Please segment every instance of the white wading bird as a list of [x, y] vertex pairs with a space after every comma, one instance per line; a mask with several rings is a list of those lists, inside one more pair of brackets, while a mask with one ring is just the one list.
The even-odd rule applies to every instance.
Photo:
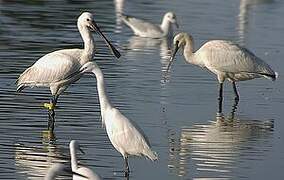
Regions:
[[52, 95], [49, 105], [47, 102], [44, 106], [49, 109], [49, 115], [48, 130], [53, 132], [54, 126], [54, 109], [59, 95], [72, 83], [73, 83], [81, 77], [80, 73], [75, 76], [72, 75], [81, 68], [83, 64], [92, 60], [95, 54], [95, 45], [94, 40], [92, 36], [92, 31], [96, 31], [102, 37], [116, 57], [119, 58], [120, 54], [115, 48], [107, 39], [102, 33], [99, 28], [95, 22], [92, 14], [88, 12], [84, 12], [79, 16], [77, 23], [78, 28], [84, 42], [84, 49], [65, 49], [52, 52], [47, 54], [42, 57], [20, 75], [17, 81], [17, 91], [19, 92], [26, 87], [49, 87]]
[[82, 166], [78, 166], [77, 158], [76, 153], [77, 150], [80, 150], [83, 154], [83, 152], [80, 147], [79, 143], [75, 140], [72, 140], [69, 145], [71, 158], [71, 167], [73, 172], [78, 174], [73, 174], [73, 180], [101, 180], [100, 176], [95, 173], [89, 168]]
[[125, 161], [125, 176], [129, 176], [129, 172], [128, 157], [131, 155], [148, 157], [151, 161], [157, 160], [157, 154], [150, 149], [150, 144], [147, 138], [142, 130], [132, 121], [127, 118], [116, 108], [110, 102], [105, 89], [105, 83], [102, 71], [95, 62], [88, 62], [80, 69], [81, 73], [90, 72], [94, 73], [96, 77], [97, 81], [97, 88], [99, 97], [102, 121], [106, 128], [107, 133], [110, 140], [112, 144], [117, 151], [121, 153]]
[[54, 164], [49, 168], [47, 173], [44, 178], [44, 180], [55, 180], [57, 176], [62, 175], [64, 173], [72, 174], [76, 175], [75, 174], [82, 178], [87, 179], [83, 177], [86, 177], [84, 176], [72, 171], [71, 168], [66, 166], [66, 165], [60, 163], [56, 163]]
[[177, 21], [176, 16], [173, 12], [169, 12], [164, 15], [163, 20], [161, 25], [152, 24], [152, 23], [133, 17], [131, 17], [127, 15], [122, 15], [122, 19], [125, 23], [127, 25], [132, 29], [135, 35], [143, 37], [156, 38], [168, 37], [172, 35], [173, 33], [172, 23], [173, 25], [174, 23], [178, 29], [178, 25]]
[[248, 80], [256, 78], [263, 77], [270, 79], [274, 81], [277, 77], [277, 73], [273, 71], [269, 65], [265, 62], [259, 58], [255, 56], [252, 52], [230, 41], [218, 40], [212, 40], [206, 43], [196, 51], [194, 53], [194, 44], [192, 36], [186, 33], [180, 33], [175, 36], [173, 41], [174, 45], [174, 50], [169, 63], [167, 70], [168, 71], [174, 59], [175, 55], [179, 48], [183, 48], [183, 52], [186, 62], [205, 68], [216, 74], [220, 85], [219, 92], [219, 108], [218, 113], [222, 113], [223, 87], [223, 82], [227, 79], [232, 83], [235, 96], [235, 101], [238, 102], [239, 101], [239, 97], [235, 81], [241, 81]]

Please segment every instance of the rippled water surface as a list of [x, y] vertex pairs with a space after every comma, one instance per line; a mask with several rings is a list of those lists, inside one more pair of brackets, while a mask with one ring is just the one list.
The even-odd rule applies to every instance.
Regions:
[[[283, 112], [284, 98], [283, 94], [284, 54], [283, 29], [284, 2], [280, 0], [214, 0], [197, 1], [189, 0], [170, 1], [134, 0], [63, 1], [1, 0], [0, 5], [0, 136], [0, 179], [41, 179], [50, 165], [56, 162], [68, 162], [69, 156], [68, 142], [72, 139], [80, 140], [86, 155], [79, 155], [80, 163], [90, 167], [106, 179], [123, 179], [123, 160], [118, 152], [114, 150], [101, 124], [95, 78], [89, 75], [85, 76], [60, 96], [56, 113], [55, 141], [51, 142], [42, 137], [42, 133], [47, 127], [47, 113], [41, 104], [49, 100], [49, 90], [44, 88], [25, 89], [22, 93], [16, 93], [15, 81], [22, 72], [40, 57], [49, 52], [64, 48], [82, 47], [82, 42], [76, 26], [76, 19], [82, 11], [89, 11], [94, 13], [97, 22], [103, 31], [122, 53], [122, 57], [118, 61], [113, 57], [98, 35], [94, 35], [97, 47], [96, 61], [103, 70], [107, 84], [107, 90], [112, 102], [126, 115], [140, 125], [147, 135], [155, 151], [159, 154], [159, 161], [153, 163], [145, 159], [135, 158], [130, 159], [131, 174], [130, 179], [284, 179], [284, 129]], [[217, 84], [215, 76], [195, 66], [185, 64], [181, 55], [177, 55], [176, 61], [165, 83], [163, 76], [169, 59], [171, 42], [165, 39], [155, 40], [136, 37], [121, 21], [117, 16], [121, 13], [131, 14], [160, 24], [162, 14], [168, 11], [175, 11], [180, 25], [179, 31], [189, 32], [193, 35], [197, 48], [209, 39], [229, 39], [246, 46], [267, 62], [281, 75], [276, 82], [261, 79], [238, 83], [241, 99], [237, 109], [233, 105], [232, 87], [229, 83], [225, 85], [224, 118], [216, 118], [217, 102]], [[67, 175], [61, 179], [71, 179]]]

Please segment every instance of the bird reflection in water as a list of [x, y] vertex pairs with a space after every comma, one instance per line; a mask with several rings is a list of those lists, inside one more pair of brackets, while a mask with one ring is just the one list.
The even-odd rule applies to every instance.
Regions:
[[[239, 10], [238, 19], [238, 26], [239, 40], [239, 44], [243, 46], [246, 44], [245, 42], [247, 30], [248, 29], [249, 13], [250, 9], [251, 9], [255, 6], [262, 4], [266, 4], [274, 2], [274, 0], [240, 0]], [[253, 15], [253, 13], [250, 14]]]
[[64, 154], [68, 154], [68, 149], [64, 150], [59, 148], [54, 144], [46, 143], [43, 144], [43, 146], [34, 146], [30, 144], [29, 145], [16, 143], [15, 145], [14, 143], [15, 151], [15, 162], [16, 170], [22, 177], [26, 177], [22, 179], [38, 179], [44, 177], [50, 167], [55, 163], [64, 163], [68, 162], [70, 158], [68, 156], [64, 156]]
[[[128, 41], [127, 49], [129, 49], [127, 52], [126, 57], [130, 57], [132, 59], [136, 59], [136, 56], [141, 52], [142, 52], [144, 56], [146, 54], [153, 55], [158, 49], [160, 58], [161, 66], [161, 81], [164, 85], [165, 81], [163, 80], [165, 79], [164, 75], [165, 75], [166, 70], [171, 54], [171, 42], [169, 39], [165, 38], [156, 39], [146, 38], [136, 36], [132, 36]], [[170, 74], [170, 73], [166, 74], [168, 75], [167, 78]]]
[[[188, 176], [189, 170], [193, 178], [213, 178], [230, 179], [231, 177], [235, 177], [234, 172], [235, 174], [238, 168], [247, 168], [246, 164], [250, 161], [261, 161], [272, 147], [271, 143], [271, 139], [273, 135], [274, 123], [272, 120], [255, 120], [235, 117], [234, 112], [232, 112], [229, 117], [219, 116], [215, 118], [217, 119], [206, 124], [196, 124], [189, 127], [185, 126], [181, 128], [180, 138], [179, 136], [177, 142], [170, 142], [169, 167], [171, 171], [179, 176]], [[233, 106], [233, 111], [235, 110], [236, 106]]]
[[[149, 38], [145, 38], [136, 36], [132, 36], [128, 41], [129, 43], [127, 46], [128, 49], [132, 51], [128, 51], [128, 55], [135, 55], [137, 51], [140, 51], [145, 53], [149, 53], [154, 51], [157, 49], [161, 50], [160, 51], [160, 58], [163, 59], [168, 60], [170, 56], [171, 54], [170, 48], [170, 44], [167, 38], [153, 39]], [[166, 70], [167, 64], [164, 64], [165, 68]], [[166, 61], [168, 62], [170, 61]]]
[[124, 0], [114, 0], [115, 10], [116, 17], [116, 21], [115, 32], [117, 33], [121, 33], [122, 25], [122, 19], [121, 17], [123, 13], [124, 5]]

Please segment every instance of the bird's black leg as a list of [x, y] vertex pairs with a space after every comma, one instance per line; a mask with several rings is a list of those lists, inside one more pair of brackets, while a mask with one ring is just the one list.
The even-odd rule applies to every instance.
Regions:
[[230, 119], [232, 119], [233, 120], [235, 116], [235, 113], [237, 109], [238, 105], [238, 101], [235, 100], [235, 101], [232, 107]]
[[50, 101], [50, 106], [48, 108], [48, 130], [52, 132], [53, 132], [54, 128], [55, 118], [55, 111], [54, 111], [57, 99], [57, 97], [56, 96], [52, 96], [51, 100]]
[[218, 99], [219, 103], [218, 113], [222, 113], [222, 108], [223, 94], [223, 83], [220, 83], [219, 86], [219, 95]]
[[129, 172], [129, 170], [128, 157], [124, 157], [125, 163], [125, 177], [128, 177], [129, 175], [130, 170]]
[[236, 83], [233, 81], [232, 83], [235, 96], [235, 103], [238, 104], [239, 100], [239, 95], [236, 87]]

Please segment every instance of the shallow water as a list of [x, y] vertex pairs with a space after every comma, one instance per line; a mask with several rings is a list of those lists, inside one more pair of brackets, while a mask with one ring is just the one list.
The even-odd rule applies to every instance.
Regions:
[[[112, 102], [128, 117], [137, 122], [147, 135], [155, 151], [159, 154], [159, 161], [154, 163], [140, 158], [130, 158], [131, 174], [129, 179], [284, 179], [284, 134], [283, 111], [284, 97], [282, 91], [284, 85], [281, 77], [284, 73], [282, 60], [284, 56], [283, 29], [284, 4], [281, 0], [197, 1], [138, 1], [61, 1], [2, 1], [0, 3], [0, 59], [2, 64], [0, 71], [0, 179], [41, 179], [50, 165], [55, 162], [67, 162], [69, 158], [68, 142], [72, 139], [79, 140], [86, 154], [80, 156], [80, 163], [89, 166], [106, 179], [123, 179], [123, 161], [119, 153], [113, 149], [101, 124], [95, 78], [87, 74], [80, 81], [73, 85], [59, 98], [55, 130], [56, 140], [50, 143], [42, 136], [42, 131], [46, 129], [47, 121], [46, 111], [42, 107], [42, 103], [48, 101], [49, 95], [48, 89], [27, 89], [22, 93], [16, 93], [15, 81], [21, 72], [46, 53], [63, 48], [81, 47], [82, 43], [76, 27], [76, 19], [81, 12], [87, 10], [94, 13], [99, 26], [119, 49], [123, 56], [118, 61], [111, 55], [101, 39], [95, 34], [98, 50], [96, 61], [103, 70], [107, 83], [107, 90]], [[260, 79], [238, 83], [241, 99], [237, 109], [233, 108], [232, 86], [225, 84], [224, 105], [224, 119], [216, 118], [218, 85], [213, 75], [197, 67], [185, 64], [181, 55], [177, 55], [175, 63], [166, 82], [163, 76], [169, 59], [171, 42], [164, 40], [153, 40], [132, 36], [132, 32], [116, 17], [122, 12], [159, 23], [162, 15], [168, 11], [175, 11], [180, 25], [179, 31], [190, 32], [195, 39], [196, 47], [211, 39], [230, 39], [249, 48], [274, 68], [281, 75], [276, 82]], [[71, 179], [66, 176], [61, 179]]]

